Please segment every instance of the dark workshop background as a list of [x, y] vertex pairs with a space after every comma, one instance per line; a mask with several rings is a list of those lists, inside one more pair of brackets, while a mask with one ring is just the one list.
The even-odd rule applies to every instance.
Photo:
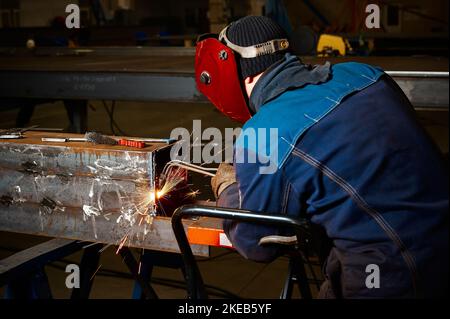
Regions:
[[[112, 72], [120, 75], [157, 73], [186, 74], [193, 70], [195, 40], [198, 34], [219, 31], [231, 21], [249, 14], [266, 14], [266, 2], [262, 0], [107, 0], [100, 1], [75, 0], [0, 0], [0, 72], [11, 70], [31, 71], [92, 72]], [[352, 48], [343, 60], [355, 59], [382, 66], [389, 71], [435, 71], [448, 72], [448, 24], [449, 0], [410, 0], [374, 1], [284, 0], [290, 23], [292, 40], [298, 53], [307, 62], [317, 62], [315, 46], [321, 33], [337, 34], [348, 40]], [[43, 128], [59, 128], [71, 132], [98, 131], [106, 134], [164, 138], [169, 136], [172, 128], [185, 127], [192, 130], [192, 120], [201, 119], [203, 128], [213, 126], [223, 129], [237, 125], [216, 111], [213, 106], [197, 96], [175, 99], [170, 91], [162, 91], [157, 98], [148, 97], [144, 86], [141, 99], [115, 99], [120, 92], [102, 92], [99, 98], [80, 101], [79, 96], [59, 98], [50, 95], [55, 86], [50, 82], [42, 84], [43, 95], [36, 98], [5, 96], [4, 91], [0, 96], [0, 129], [38, 125]], [[243, 297], [254, 298], [276, 298], [281, 290], [287, 265], [287, 257], [268, 265], [246, 261], [237, 254], [223, 249], [213, 249], [212, 258], [199, 263], [206, 283]], [[102, 256], [101, 267], [95, 280], [91, 298], [131, 298], [133, 282], [126, 273], [126, 269], [114, 248], [108, 248]], [[422, 102], [416, 107], [417, 118], [444, 154], [449, 154], [448, 105], [439, 105], [432, 101], [429, 106]], [[183, 278], [179, 270], [156, 268], [154, 274], [156, 280], [155, 288], [161, 298], [184, 298], [186, 292], [172, 280], [181, 282]], [[9, 256], [15, 252], [46, 240], [40, 237], [0, 232], [0, 259]], [[64, 261], [48, 265], [47, 272], [55, 298], [68, 298], [71, 292], [64, 285]], [[378, 3], [382, 10], [382, 29], [370, 30], [365, 27], [365, 6], [369, 3]], [[65, 8], [68, 3], [78, 3], [81, 9], [81, 30], [69, 30], [64, 27]], [[207, 183], [202, 179], [198, 181], [202, 199], [211, 198]], [[147, 93], [161, 78], [149, 77]], [[81, 255], [76, 253], [67, 259], [78, 263]], [[432, 97], [432, 86], [422, 93]], [[444, 79], [448, 89], [448, 76]]]

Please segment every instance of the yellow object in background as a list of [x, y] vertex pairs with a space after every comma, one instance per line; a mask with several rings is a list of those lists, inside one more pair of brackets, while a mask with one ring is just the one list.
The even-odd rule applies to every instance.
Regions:
[[351, 47], [348, 41], [342, 37], [328, 34], [322, 34], [319, 39], [317, 47], [317, 53], [319, 57], [330, 56], [345, 56], [350, 50], [351, 52]]

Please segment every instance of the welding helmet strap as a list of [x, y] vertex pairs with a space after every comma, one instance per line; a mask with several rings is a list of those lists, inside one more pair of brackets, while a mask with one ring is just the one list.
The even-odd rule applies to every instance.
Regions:
[[229, 48], [238, 53], [241, 57], [246, 59], [255, 58], [259, 56], [271, 54], [281, 51], [289, 49], [289, 41], [286, 39], [276, 39], [272, 40], [262, 43], [251, 46], [244, 47], [235, 44], [230, 41], [227, 36], [227, 31], [231, 25], [229, 25], [220, 32], [219, 36], [219, 40], [225, 43]]

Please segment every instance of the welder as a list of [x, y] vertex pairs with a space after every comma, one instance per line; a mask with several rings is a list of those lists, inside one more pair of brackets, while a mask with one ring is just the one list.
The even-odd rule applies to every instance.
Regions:
[[[234, 22], [217, 35], [204, 36], [197, 42], [196, 77], [198, 88], [225, 115], [244, 124], [242, 133], [234, 145], [234, 160], [232, 164], [221, 164], [212, 184], [219, 206], [307, 218], [324, 229], [332, 244], [324, 269], [325, 281], [319, 294], [319, 298], [413, 298], [446, 296], [448, 288], [448, 170], [440, 152], [417, 122], [410, 102], [393, 80], [381, 68], [359, 63], [346, 63], [309, 66], [290, 53], [289, 40], [281, 27], [267, 17], [249, 16]], [[258, 246], [261, 238], [272, 235], [288, 236], [288, 230], [248, 223], [225, 221], [225, 232], [239, 253], [249, 259], [261, 262], [270, 262], [280, 254], [278, 246]], [[367, 269], [379, 268], [379, 286], [367, 286]], [[277, 163], [274, 171], [263, 171], [268, 162]], [[251, 132], [256, 133], [258, 142], [251, 141]], [[269, 134], [268, 129], [276, 129], [277, 135]], [[276, 152], [267, 145], [277, 144]]]

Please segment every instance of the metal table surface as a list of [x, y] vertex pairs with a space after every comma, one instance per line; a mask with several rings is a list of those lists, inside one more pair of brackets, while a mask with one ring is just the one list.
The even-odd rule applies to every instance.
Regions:
[[[191, 48], [84, 48], [82, 49], [41, 49], [33, 54], [19, 51], [4, 51], [0, 58], [0, 98], [84, 99], [97, 100], [164, 101], [206, 102], [205, 98], [196, 89], [194, 74], [194, 58], [195, 50]], [[327, 61], [334, 63], [353, 61], [380, 66], [395, 79], [416, 108], [448, 108], [448, 58], [426, 57], [358, 57], [326, 58], [302, 57], [303, 62], [310, 64], [321, 64]]]

